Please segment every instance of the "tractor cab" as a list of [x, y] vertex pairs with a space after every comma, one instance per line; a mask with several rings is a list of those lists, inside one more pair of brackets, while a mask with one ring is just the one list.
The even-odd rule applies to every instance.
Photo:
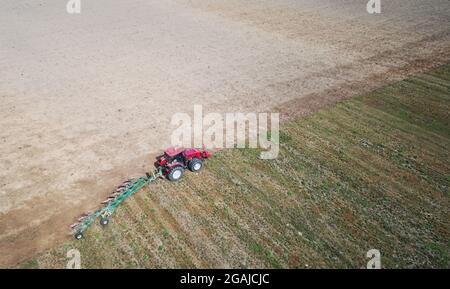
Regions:
[[183, 147], [171, 147], [167, 149], [166, 149], [163, 156], [169, 162], [176, 161], [180, 162], [184, 162], [184, 151], [185, 151]]
[[168, 158], [173, 158], [177, 156], [185, 151], [183, 147], [171, 147], [167, 149], [166, 149], [164, 153]]

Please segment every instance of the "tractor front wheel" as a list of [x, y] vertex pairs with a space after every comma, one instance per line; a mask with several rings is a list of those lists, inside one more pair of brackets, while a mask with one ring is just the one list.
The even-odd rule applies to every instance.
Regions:
[[193, 172], [197, 172], [201, 170], [203, 166], [203, 161], [197, 158], [193, 158], [188, 164], [189, 169]]
[[177, 166], [170, 171], [167, 176], [170, 181], [175, 182], [180, 180], [183, 175], [184, 171], [183, 167]]

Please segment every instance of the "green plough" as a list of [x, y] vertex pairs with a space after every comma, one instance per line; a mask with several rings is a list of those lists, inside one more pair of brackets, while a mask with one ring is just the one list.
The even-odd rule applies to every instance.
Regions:
[[100, 216], [100, 224], [105, 227], [109, 222], [110, 217], [121, 203], [147, 185], [153, 182], [164, 175], [160, 166], [153, 174], [148, 173], [144, 176], [137, 179], [131, 179], [126, 181], [113, 192], [103, 203], [104, 207], [94, 212], [86, 214], [77, 220], [79, 221], [71, 226], [74, 237], [79, 240], [83, 238], [83, 234], [95, 221]]

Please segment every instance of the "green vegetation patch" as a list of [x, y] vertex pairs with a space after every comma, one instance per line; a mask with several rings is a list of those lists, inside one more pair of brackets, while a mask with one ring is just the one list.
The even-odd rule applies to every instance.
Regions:
[[281, 145], [279, 157], [273, 160], [258, 160], [258, 151], [246, 149], [224, 150], [214, 155], [200, 175], [189, 175], [177, 184], [161, 181], [140, 192], [117, 211], [107, 229], [93, 226], [82, 241], [73, 241], [23, 263], [20, 267], [46, 267], [63, 268], [67, 262], [66, 253], [69, 248], [77, 248], [81, 253], [82, 267], [126, 268], [130, 267], [183, 268], [187, 267], [288, 268], [321, 267], [346, 268], [364, 268], [367, 262], [366, 252], [371, 249], [380, 249], [382, 266], [393, 268], [449, 267], [449, 192], [450, 178], [449, 157], [450, 139], [449, 116], [450, 90], [450, 64], [429, 72], [339, 104], [332, 108], [320, 111], [309, 117], [283, 124], [280, 135]]

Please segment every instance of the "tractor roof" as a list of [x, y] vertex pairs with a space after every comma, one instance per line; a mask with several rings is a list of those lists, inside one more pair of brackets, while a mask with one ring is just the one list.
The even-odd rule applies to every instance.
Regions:
[[173, 157], [183, 152], [184, 150], [184, 148], [182, 147], [171, 147], [167, 149], [166, 149], [165, 153], [170, 157]]

